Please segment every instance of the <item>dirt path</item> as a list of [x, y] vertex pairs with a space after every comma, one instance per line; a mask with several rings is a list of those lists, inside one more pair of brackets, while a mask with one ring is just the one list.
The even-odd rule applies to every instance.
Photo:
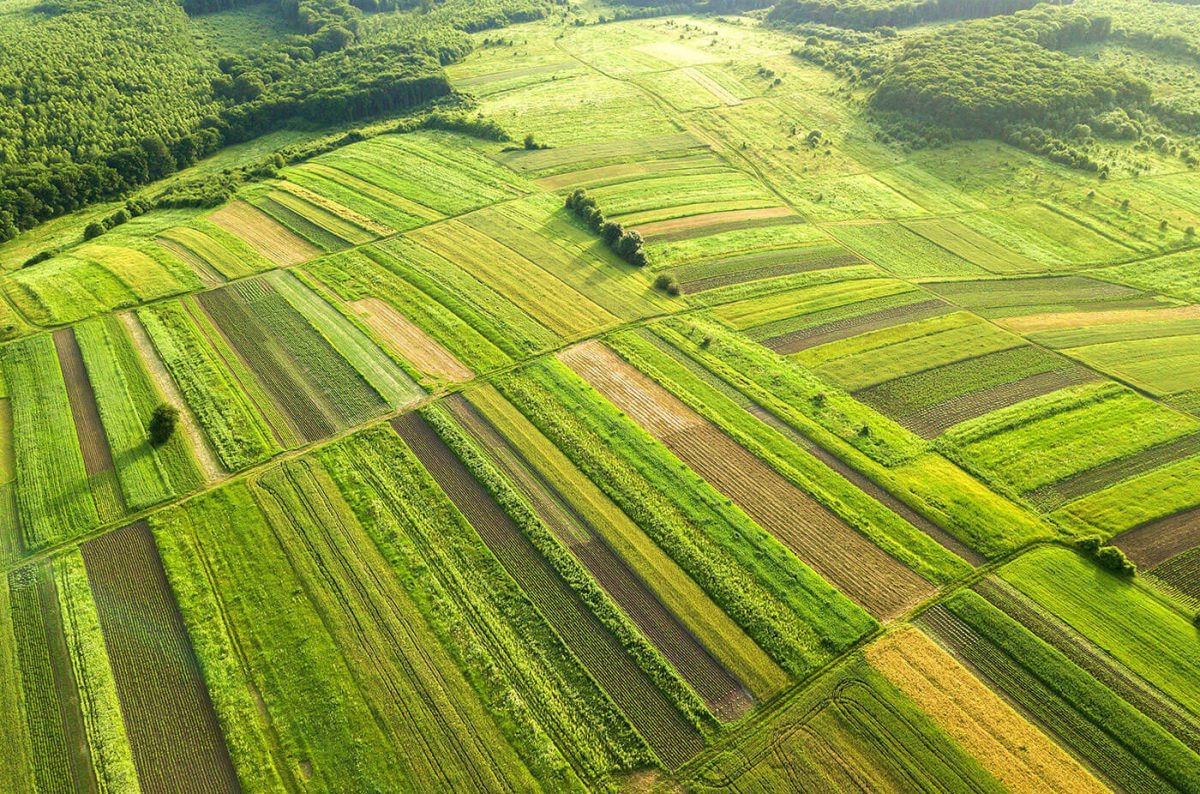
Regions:
[[223, 476], [225, 472], [198, 421], [155, 351], [152, 343], [137, 317], [131, 312], [125, 312], [118, 316], [125, 327], [147, 370], [167, 402], [178, 408], [185, 437], [193, 455], [203, 471], [206, 483], [215, 481]]

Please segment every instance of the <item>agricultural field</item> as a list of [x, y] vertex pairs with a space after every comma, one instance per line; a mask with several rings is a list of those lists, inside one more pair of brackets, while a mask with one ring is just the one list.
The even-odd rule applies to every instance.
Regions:
[[[16, 2], [0, 18], [0, 198], [0, 792], [162, 794], [349, 792], [1200, 792], [1200, 199], [1197, 4], [1086, 0], [1068, 4], [781, 0], [766, 5], [693, 0], [662, 6], [518, 0], [403, 2], [183, 0], [142, 19], [141, 0], [94, 0], [62, 8]], [[78, 49], [91, 53], [95, 77], [75, 78]], [[101, 11], [129, 24], [120, 37], [97, 25]]]

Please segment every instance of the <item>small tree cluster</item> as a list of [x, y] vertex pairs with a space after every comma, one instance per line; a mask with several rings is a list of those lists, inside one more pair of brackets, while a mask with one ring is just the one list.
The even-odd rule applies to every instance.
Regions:
[[1123, 576], [1131, 577], [1136, 574], [1136, 565], [1128, 559], [1122, 550], [1115, 546], [1103, 545], [1101, 538], [1094, 536], [1089, 536], [1078, 540], [1075, 545], [1077, 549], [1091, 557], [1103, 568]]
[[595, 199], [587, 194], [586, 190], [577, 189], [566, 198], [566, 206], [602, 236], [605, 242], [620, 258], [636, 266], [645, 266], [648, 260], [644, 248], [644, 240], [639, 232], [625, 229], [621, 224], [606, 220]]
[[150, 443], [155, 446], [160, 446], [166, 443], [174, 432], [179, 416], [179, 410], [166, 403], [162, 403], [155, 407], [147, 427]]
[[655, 281], [655, 286], [673, 297], [681, 294], [682, 288], [675, 276], [665, 273], [658, 275]]

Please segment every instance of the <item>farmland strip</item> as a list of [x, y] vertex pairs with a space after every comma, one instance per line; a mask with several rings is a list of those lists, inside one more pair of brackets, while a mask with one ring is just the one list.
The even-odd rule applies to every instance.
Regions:
[[144, 792], [195, 792], [203, 794], [241, 790], [192, 647], [148, 526], [141, 522], [86, 542], [81, 548], [95, 600], [120, 697], [126, 728]]
[[234, 200], [208, 216], [209, 220], [233, 234], [275, 264], [286, 267], [320, 256], [323, 252], [263, 212], [241, 200]]
[[642, 224], [636, 228], [650, 243], [671, 242], [742, 229], [805, 222], [788, 207], [769, 207], [754, 209], [731, 210], [699, 214]]
[[115, 466], [94, 393], [73, 328], [63, 328], [54, 332], [53, 338], [67, 393], [81, 453], [89, 480], [95, 492], [97, 507], [105, 519], [114, 519], [128, 510], [118, 483]]
[[1141, 568], [1154, 568], [1200, 544], [1200, 506], [1183, 512], [1141, 525], [1118, 535], [1112, 543], [1120, 548]]
[[893, 617], [934, 591], [932, 586], [846, 524], [665, 390], [598, 343], [588, 342], [559, 354], [560, 358], [671, 450], [675, 455], [726, 496], [734, 500], [747, 514], [791, 549], [804, 562], [877, 617]]
[[458, 394], [446, 399], [443, 403], [486, 449], [490, 457], [522, 490], [542, 519], [668, 660], [705, 700], [712, 711], [725, 721], [736, 720], [753, 706], [753, 700], [740, 682], [716, 660], [604, 539], [603, 534], [586, 519], [553, 484], [539, 474], [521, 451], [472, 405]]
[[375, 297], [369, 297], [353, 301], [347, 304], [382, 341], [390, 346], [394, 353], [410, 362], [413, 367], [436, 378], [449, 382], [469, 381], [475, 374], [460, 362], [449, 350], [389, 304]]
[[764, 280], [809, 271], [831, 269], [861, 264], [863, 260], [855, 254], [849, 252], [841, 253], [829, 253], [826, 248], [808, 255], [793, 255], [778, 263], [761, 265], [738, 270], [731, 270], [715, 275], [682, 282], [681, 286], [685, 293], [691, 294], [748, 282]]
[[789, 355], [821, 345], [907, 322], [942, 316], [953, 311], [953, 307], [937, 299], [932, 299], [881, 310], [840, 320], [822, 325], [763, 340], [762, 344], [782, 355]]
[[392, 420], [393, 426], [468, 520], [530, 597], [630, 721], [669, 767], [679, 766], [703, 747], [703, 741], [597, 620], [577, 594], [560, 579], [537, 550], [422, 418], [413, 413]]
[[154, 241], [196, 271], [202, 282], [207, 286], [218, 286], [228, 280], [199, 254], [180, 241], [164, 237], [158, 237]]

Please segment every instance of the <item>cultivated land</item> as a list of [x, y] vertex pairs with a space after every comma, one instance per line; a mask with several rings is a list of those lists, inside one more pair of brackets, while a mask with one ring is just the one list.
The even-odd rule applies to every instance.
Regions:
[[[0, 100], [0, 161], [0, 442], [0, 792], [679, 791], [1200, 791], [1200, 200], [1197, 5], [1095, 0], [1025, 11], [1029, 3], [782, 2], [768, 10], [697, 0], [666, 8], [512, 0], [444, 0], [421, 12], [340, 4], [229, 4], [189, 0], [168, 25], [176, 58], [156, 61], [180, 116], [140, 106], [150, 139], [102, 158], [46, 118], [15, 126]], [[141, 169], [121, 200], [84, 202], [28, 180], [33, 172], [106, 178], [104, 168]], [[0, 12], [0, 39], [17, 40], [87, 6], [83, 1]], [[289, 89], [311, 100], [303, 127], [252, 137]], [[64, 115], [80, 131], [133, 111], [110, 99]], [[149, 420], [162, 403], [180, 412], [166, 439], [151, 439]], [[43, 75], [4, 74], [8, 83], [57, 92]], [[222, 134], [252, 138], [194, 163]], [[957, 93], [962, 64], [970, 64], [971, 102]], [[14, 170], [45, 139], [44, 163]], [[408, 69], [430, 82], [408, 97]], [[170, 130], [197, 123], [189, 144]]]

